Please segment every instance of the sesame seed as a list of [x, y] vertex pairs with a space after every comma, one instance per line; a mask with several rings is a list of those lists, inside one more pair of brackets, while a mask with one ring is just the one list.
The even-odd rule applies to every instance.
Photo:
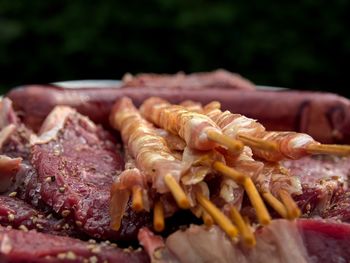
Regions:
[[61, 214], [63, 216], [61, 217], [66, 217], [71, 213], [70, 210], [63, 210]]
[[93, 256], [89, 258], [89, 262], [92, 263], [97, 263], [98, 262], [98, 258], [95, 256]]
[[92, 254], [93, 253], [96, 253], [97, 254], [101, 252], [101, 248], [99, 246], [95, 246], [95, 247], [91, 249]]
[[51, 219], [52, 218], [52, 214], [51, 213], [46, 216], [47, 219]]
[[82, 226], [82, 222], [77, 220], [76, 222], [75, 220], [76, 225], [80, 227]]
[[92, 239], [89, 239], [88, 242], [92, 244], [96, 244], [96, 240]]
[[155, 259], [159, 259], [159, 261], [162, 257], [162, 250], [163, 249], [159, 248], [155, 250], [153, 254], [153, 255]]
[[60, 193], [64, 193], [65, 191], [65, 187], [59, 187], [59, 189], [58, 189]]
[[63, 229], [68, 230], [70, 226], [69, 225], [68, 223], [67, 223], [63, 225]]
[[15, 215], [13, 214], [8, 214], [8, 221], [10, 222], [14, 221], [15, 217]]
[[29, 231], [27, 227], [25, 225], [21, 225], [20, 224], [19, 229], [25, 232], [28, 232]]
[[36, 227], [39, 229], [44, 229], [43, 225], [38, 223], [37, 225], [36, 223]]
[[66, 255], [66, 258], [70, 260], [75, 260], [77, 258], [74, 252], [70, 251], [68, 251]]
[[17, 192], [12, 192], [7, 196], [11, 197], [15, 197], [17, 194]]

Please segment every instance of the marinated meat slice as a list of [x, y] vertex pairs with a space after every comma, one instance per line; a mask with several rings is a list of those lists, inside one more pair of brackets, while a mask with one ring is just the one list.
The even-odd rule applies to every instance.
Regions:
[[350, 224], [341, 223], [334, 221], [312, 220], [298, 220], [298, 227], [303, 236], [304, 244], [313, 263], [316, 262], [325, 262], [330, 263], [349, 262], [350, 260], [350, 252], [349, 248], [350, 244]]
[[318, 156], [311, 156], [302, 158], [298, 160], [287, 160], [283, 161], [283, 165], [287, 168], [289, 168], [292, 174], [298, 176], [303, 185], [309, 188], [320, 187], [324, 184], [331, 181], [336, 184], [342, 186], [347, 187], [348, 179], [350, 175], [350, 157], [340, 157], [325, 155], [320, 155]]
[[0, 196], [0, 225], [5, 226], [10, 226], [17, 229], [28, 230], [35, 229], [39, 232], [43, 232], [58, 235], [81, 236], [81, 234], [76, 232], [74, 226], [70, 220], [62, 219], [57, 219], [54, 215], [42, 212], [37, 210], [30, 205], [19, 199], [15, 197], [4, 196]]
[[182, 72], [173, 75], [165, 74], [157, 74], [147, 73], [136, 75], [134, 78], [131, 74], [126, 74], [123, 79], [124, 85], [122, 86], [123, 88], [138, 87], [146, 87], [165, 89], [191, 89], [198, 90], [206, 88], [210, 88], [214, 89], [219, 88], [231, 89], [246, 90], [255, 90], [255, 86], [253, 83], [237, 74], [229, 72], [225, 70], [220, 69], [215, 71], [209, 72], [198, 73], [194, 73], [187, 75]]
[[[350, 242], [350, 225], [333, 221], [313, 220], [305, 219], [294, 221], [280, 219], [274, 221], [268, 226], [257, 229], [255, 233], [257, 243], [255, 247], [249, 249], [238, 243], [230, 239], [216, 226], [209, 228], [193, 225], [185, 231], [179, 230], [168, 237], [165, 241], [165, 246], [161, 245], [160, 237], [154, 236], [150, 234], [146, 239], [144, 235], [140, 235], [140, 242], [144, 242], [150, 257], [155, 258], [160, 262], [170, 259], [174, 262], [223, 262], [264, 263], [268, 262], [277, 263], [311, 262], [309, 263], [328, 262], [332, 263], [339, 262], [349, 262], [350, 258], [350, 253], [348, 249]], [[148, 248], [156, 248], [151, 250]]]
[[12, 102], [9, 98], [0, 99], [0, 153], [8, 156], [13, 158], [20, 157], [23, 159], [28, 160], [29, 152], [28, 141], [29, 143], [29, 137], [31, 133], [23, 124], [21, 124], [17, 116], [12, 107]]
[[[0, 153], [7, 158], [12, 158], [12, 164], [18, 163], [18, 167], [15, 168], [16, 172], [11, 173], [11, 181], [10, 183], [6, 177], [7, 183], [5, 188], [5, 184], [1, 184], [8, 193], [12, 192], [16, 192], [19, 198], [35, 206], [39, 206], [45, 210], [49, 210], [40, 200], [41, 198], [38, 192], [39, 192], [41, 186], [37, 180], [37, 174], [30, 162], [30, 146], [29, 144], [30, 138], [33, 133], [17, 119], [13, 109], [12, 108], [12, 104], [10, 100], [5, 98], [0, 101], [0, 129], [2, 129], [0, 133]], [[1, 178], [5, 181], [5, 174], [2, 174]]]
[[291, 174], [300, 178], [303, 190], [301, 195], [295, 197], [295, 199], [302, 210], [304, 214], [304, 217], [315, 217], [330, 218], [346, 222], [350, 222], [350, 191], [348, 188], [348, 183], [350, 172], [350, 158], [346, 157], [322, 156], [315, 156], [313, 157], [306, 157], [299, 160], [287, 161], [283, 162], [284, 166], [290, 169]]
[[147, 255], [143, 251], [137, 250], [136, 251], [117, 248], [109, 244], [105, 243], [98, 244], [86, 242], [77, 239], [46, 234], [37, 232], [32, 230], [28, 232], [17, 230], [10, 230], [0, 227], [0, 262], [22, 263], [47, 262], [70, 262], [74, 263], [89, 262], [107, 262], [111, 263], [116, 262], [149, 262]]
[[111, 219], [109, 214], [111, 185], [123, 168], [123, 161], [114, 142], [108, 133], [69, 107], [57, 106], [46, 119], [41, 130], [41, 135], [37, 138], [33, 138], [32, 163], [38, 173], [38, 182], [41, 186], [40, 193], [42, 200], [56, 212], [63, 215], [68, 214], [85, 233], [95, 238], [115, 240], [135, 240], [139, 228], [146, 225], [150, 222], [148, 214], [135, 212], [128, 206], [119, 232], [111, 231], [110, 224]]

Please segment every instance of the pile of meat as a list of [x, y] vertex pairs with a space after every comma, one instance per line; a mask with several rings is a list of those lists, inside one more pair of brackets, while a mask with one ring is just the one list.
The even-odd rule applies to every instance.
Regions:
[[[347, 187], [350, 167], [349, 157], [321, 156], [304, 157], [298, 160], [286, 160], [281, 163], [300, 181], [302, 192], [292, 196], [302, 212], [302, 218], [291, 221], [281, 218], [270, 210], [275, 219], [267, 226], [254, 226], [256, 245], [251, 249], [236, 240], [232, 240], [217, 226], [208, 227], [199, 223], [198, 219], [181, 211], [167, 220], [166, 229], [162, 234], [154, 234], [152, 222], [153, 215], [146, 211], [136, 212], [128, 200], [117, 232], [111, 225], [111, 187], [123, 171], [128, 160], [118, 133], [111, 128], [109, 117], [113, 104], [119, 99], [128, 95], [138, 107], [148, 97], [156, 95], [175, 103], [191, 100], [207, 103], [214, 100], [221, 101], [222, 108], [258, 119], [270, 130], [291, 130], [308, 133], [322, 143], [350, 143], [350, 102], [346, 99], [330, 94], [291, 91], [281, 92], [256, 90], [253, 84], [237, 75], [222, 70], [210, 73], [165, 75], [144, 74], [137, 76], [125, 76], [122, 88], [63, 89], [55, 86], [30, 85], [14, 89], [0, 101], [0, 262], [213, 262], [346, 262], [350, 260], [350, 224], [350, 192]], [[251, 207], [247, 206], [245, 213], [249, 216]]]

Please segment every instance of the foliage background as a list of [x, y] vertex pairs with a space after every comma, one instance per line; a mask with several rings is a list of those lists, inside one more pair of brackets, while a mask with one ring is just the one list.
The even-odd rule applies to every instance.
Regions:
[[31, 83], [40, 83], [73, 79], [118, 79], [126, 72], [166, 72], [171, 73], [181, 70], [188, 72], [212, 70], [219, 67], [238, 72], [258, 84], [281, 86], [299, 89], [325, 90], [347, 95], [350, 46], [349, 24], [346, 17], [349, 11], [350, 2], [345, 0], [324, 1], [308, 0], [290, 2], [269, 0], [263, 1], [220, 1], [198, 0], [100, 1], [82, 0], [34, 1], [0, 0], [0, 87], [3, 91], [17, 85]]

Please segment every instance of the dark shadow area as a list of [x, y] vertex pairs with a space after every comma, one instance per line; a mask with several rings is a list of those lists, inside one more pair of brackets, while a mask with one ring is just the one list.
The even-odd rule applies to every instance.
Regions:
[[125, 72], [163, 72], [172, 73], [182, 70], [186, 72], [205, 71], [221, 68], [240, 73], [257, 84], [288, 87], [296, 89], [322, 90], [347, 95], [347, 63], [350, 57], [350, 35], [348, 31], [347, 12], [350, 6], [350, 2], [341, 0], [329, 2], [305, 1], [289, 3], [274, 1], [254, 2], [254, 6], [246, 1], [179, 1], [169, 0], [147, 1], [69, 1], [65, 0], [56, 2], [35, 0], [31, 1], [22, 1], [2, 0], [0, 4], [0, 86], [2, 93], [16, 85], [31, 83], [42, 83], [62, 80], [81, 79], [120, 79]]

